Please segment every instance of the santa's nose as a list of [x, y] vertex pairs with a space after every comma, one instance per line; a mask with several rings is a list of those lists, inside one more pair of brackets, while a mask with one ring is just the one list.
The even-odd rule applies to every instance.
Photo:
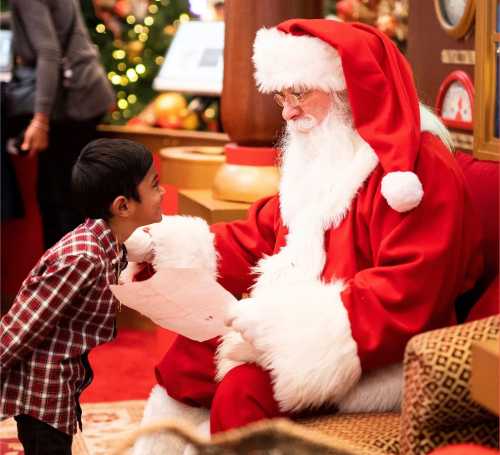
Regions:
[[292, 106], [285, 102], [285, 104], [282, 111], [282, 116], [285, 121], [295, 120], [296, 119], [300, 116], [301, 112], [300, 108], [297, 106]]

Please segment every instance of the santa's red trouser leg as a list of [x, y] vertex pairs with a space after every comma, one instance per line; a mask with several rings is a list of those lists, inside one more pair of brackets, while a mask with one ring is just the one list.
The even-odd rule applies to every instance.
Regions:
[[274, 398], [270, 375], [258, 365], [252, 364], [244, 364], [229, 371], [218, 386], [213, 400], [210, 415], [210, 422], [211, 432], [214, 433], [240, 427], [262, 419], [284, 416]]
[[235, 368], [229, 372], [219, 384], [214, 381], [215, 371], [214, 354], [218, 343], [216, 339], [201, 343], [179, 336], [156, 368], [156, 375], [158, 383], [165, 388], [169, 396], [188, 405], [210, 408], [211, 432], [214, 433], [243, 426], [249, 423], [268, 418], [283, 416], [273, 395], [271, 380], [269, 374], [260, 367], [253, 364], [246, 364]]

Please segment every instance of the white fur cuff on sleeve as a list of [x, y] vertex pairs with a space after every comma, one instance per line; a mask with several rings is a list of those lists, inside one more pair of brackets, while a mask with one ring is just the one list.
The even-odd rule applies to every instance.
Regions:
[[150, 232], [154, 245], [154, 258], [152, 263], [156, 270], [171, 267], [187, 267], [200, 268], [209, 271], [215, 280], [217, 268], [217, 256], [214, 244], [214, 235], [210, 231], [208, 224], [201, 218], [182, 216], [169, 216], [163, 218], [162, 222], [151, 225]]
[[141, 227], [135, 230], [129, 237], [125, 242], [125, 244], [127, 251], [127, 257], [128, 261], [133, 262], [146, 262], [152, 258], [153, 254], [153, 242], [150, 234]]
[[259, 296], [256, 300], [262, 303], [264, 318], [255, 345], [263, 354], [259, 361], [262, 366], [270, 371], [273, 381], [275, 397], [283, 411], [295, 411], [338, 403], [360, 379], [361, 367], [356, 344], [352, 337], [350, 324], [346, 310], [340, 296], [343, 286], [342, 282], [327, 284], [316, 282], [267, 291], [265, 296]]
[[259, 354], [254, 347], [244, 340], [238, 332], [230, 331], [223, 336], [217, 349], [215, 358], [216, 370], [215, 381], [220, 382], [229, 371], [234, 368], [245, 363], [257, 363], [259, 356]]

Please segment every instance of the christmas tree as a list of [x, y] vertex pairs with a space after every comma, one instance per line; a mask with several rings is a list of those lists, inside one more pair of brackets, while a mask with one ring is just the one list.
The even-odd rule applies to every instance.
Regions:
[[91, 37], [99, 49], [108, 77], [116, 92], [116, 109], [108, 115], [107, 123], [122, 124], [143, 110], [155, 95], [152, 86], [177, 27], [182, 22], [190, 20], [189, 0], [82, 0], [82, 8]]

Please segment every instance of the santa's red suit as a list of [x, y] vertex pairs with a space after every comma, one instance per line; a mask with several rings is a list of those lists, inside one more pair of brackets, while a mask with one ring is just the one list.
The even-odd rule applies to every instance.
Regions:
[[[154, 391], [146, 410], [147, 419], [182, 416], [200, 423], [207, 414], [193, 412], [193, 407], [210, 409], [211, 432], [235, 428], [260, 419], [328, 406], [347, 411], [396, 410], [400, 404], [402, 380], [401, 364], [406, 343], [414, 334], [455, 323], [454, 299], [473, 285], [482, 268], [477, 220], [462, 175], [450, 151], [422, 120], [408, 67], [389, 41], [363, 25], [354, 33], [350, 25], [321, 20], [309, 21], [289, 21], [276, 29], [259, 32], [255, 47], [256, 79], [262, 91], [273, 91], [300, 84], [307, 89], [348, 90], [356, 136], [353, 156], [335, 176], [319, 172], [316, 179], [326, 182], [319, 193], [301, 194], [294, 192], [294, 178], [283, 173], [280, 194], [254, 203], [246, 220], [212, 225], [191, 217], [167, 217], [164, 222], [149, 228], [158, 266], [205, 266], [224, 287], [237, 296], [250, 292], [251, 298], [238, 305], [235, 318], [252, 331], [252, 344], [234, 330], [220, 339], [200, 343], [179, 337], [157, 368], [157, 378], [161, 388]], [[294, 55], [302, 49], [317, 65], [312, 55], [317, 41], [325, 59], [338, 58], [328, 71], [309, 71], [290, 82], [281, 70], [273, 73], [288, 46], [292, 45]], [[365, 62], [348, 64], [344, 59], [354, 59], [352, 45], [361, 53], [357, 33], [368, 34], [369, 47], [381, 53], [365, 57]], [[386, 180], [388, 176], [403, 174], [403, 189]], [[409, 174], [418, 188], [408, 195], [405, 176]], [[381, 98], [390, 105], [376, 106], [365, 94]], [[278, 55], [261, 57], [274, 48]]]

